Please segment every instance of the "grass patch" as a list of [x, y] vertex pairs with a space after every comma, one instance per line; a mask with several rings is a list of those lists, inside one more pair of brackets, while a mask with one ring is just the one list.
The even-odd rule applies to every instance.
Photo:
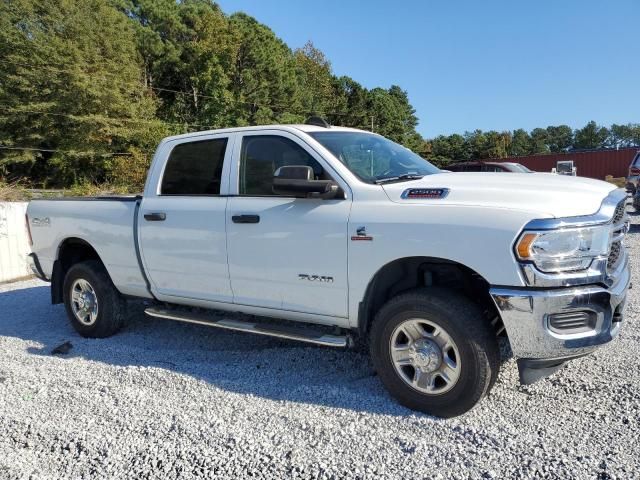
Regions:
[[119, 185], [107, 184], [99, 184], [85, 183], [81, 184], [75, 185], [69, 189], [64, 190], [64, 196], [94, 196], [117, 195], [124, 195], [137, 193], [141, 192], [133, 192], [131, 187]]
[[8, 183], [0, 180], [0, 201], [7, 202], [14, 202], [27, 201], [31, 198], [27, 190], [19, 185], [18, 183]]
[[70, 188], [62, 190], [33, 189], [24, 187], [19, 182], [10, 183], [0, 179], [0, 201], [5, 202], [15, 202], [28, 201], [39, 198], [54, 198], [72, 196], [76, 197], [95, 196], [136, 194], [140, 193], [134, 187], [110, 184], [100, 184], [86, 183], [74, 185]]

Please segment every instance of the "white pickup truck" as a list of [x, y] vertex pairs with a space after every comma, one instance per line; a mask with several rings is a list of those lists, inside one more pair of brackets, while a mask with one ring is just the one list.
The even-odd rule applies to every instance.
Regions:
[[[130, 297], [148, 300], [147, 315], [340, 347], [367, 345], [380, 380], [397, 400], [410, 408], [445, 417], [461, 414], [476, 405], [492, 388], [501, 365], [497, 337], [506, 336], [517, 360], [522, 383], [530, 383], [551, 373], [568, 360], [584, 355], [615, 338], [621, 324], [630, 274], [622, 239], [627, 230], [624, 192], [605, 182], [545, 174], [445, 173], [407, 149], [376, 134], [314, 122], [310, 124], [233, 128], [169, 137], [161, 142], [153, 159], [143, 196], [35, 200], [29, 203], [27, 221], [33, 241], [32, 268], [40, 278], [51, 281], [52, 303], [64, 303], [73, 326], [82, 336], [107, 337], [123, 326]], [[243, 313], [224, 319], [210, 310]]]

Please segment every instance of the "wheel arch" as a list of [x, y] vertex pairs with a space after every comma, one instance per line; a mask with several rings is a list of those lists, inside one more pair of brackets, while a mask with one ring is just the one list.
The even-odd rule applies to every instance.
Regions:
[[63, 285], [66, 274], [72, 265], [89, 260], [98, 260], [104, 267], [104, 264], [97, 251], [88, 241], [78, 237], [69, 237], [60, 242], [58, 247], [55, 262], [54, 260], [51, 282], [51, 299], [53, 304], [63, 303]]
[[433, 286], [458, 291], [483, 308], [489, 321], [494, 325], [497, 334], [502, 334], [504, 330], [499, 313], [489, 293], [489, 282], [477, 272], [461, 263], [443, 258], [423, 256], [411, 256], [393, 260], [379, 268], [370, 280], [365, 290], [364, 296], [358, 307], [358, 334], [364, 338], [369, 331], [375, 314], [388, 300], [401, 293], [418, 288], [427, 288]]

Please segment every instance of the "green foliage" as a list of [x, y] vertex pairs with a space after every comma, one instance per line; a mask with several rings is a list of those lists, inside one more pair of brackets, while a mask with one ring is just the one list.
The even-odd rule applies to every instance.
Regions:
[[512, 136], [510, 132], [505, 132], [489, 131], [486, 135], [486, 144], [481, 158], [503, 158], [508, 156], [508, 150], [512, 140]]
[[303, 48], [296, 50], [294, 54], [296, 71], [300, 88], [300, 98], [302, 106], [306, 111], [316, 113], [335, 123], [341, 122], [332, 112], [337, 110], [336, 102], [339, 101], [336, 94], [339, 83], [332, 73], [330, 63], [323, 53], [314, 46], [311, 42], [307, 42]]
[[90, 196], [113, 195], [120, 195], [130, 193], [132, 192], [128, 185], [116, 185], [108, 183], [101, 183], [82, 182], [82, 183], [73, 184], [69, 188], [64, 190], [63, 195], [75, 197], [80, 196]]
[[300, 121], [300, 94], [297, 83], [295, 60], [293, 54], [284, 42], [277, 38], [269, 28], [243, 13], [231, 15], [229, 21], [234, 33], [238, 38], [239, 42], [232, 72], [231, 93], [234, 103], [233, 117], [229, 121], [230, 126], [237, 126], [275, 123], [280, 122]]
[[326, 56], [310, 42], [294, 52], [266, 26], [242, 12], [227, 16], [212, 0], [6, 0], [0, 3], [0, 179], [22, 179], [27, 185], [70, 187], [79, 192], [95, 192], [97, 184], [106, 184], [114, 191], [141, 191], [156, 143], [165, 135], [224, 127], [278, 123], [300, 123], [313, 114], [323, 115], [330, 123], [372, 130], [403, 144], [441, 166], [457, 161], [563, 151], [572, 148], [640, 146], [640, 124], [612, 125], [610, 130], [592, 123], [574, 132], [566, 125], [508, 132], [478, 130], [426, 140], [416, 131], [418, 119], [406, 93], [400, 86], [367, 89], [349, 76], [336, 77]]
[[559, 126], [551, 126], [547, 127], [547, 146], [551, 152], [558, 152], [565, 151], [573, 145], [574, 137], [572, 129], [566, 125], [561, 125]]
[[0, 4], [0, 85], [0, 144], [19, 147], [29, 146], [34, 150], [4, 150], [0, 159], [0, 169], [9, 178], [29, 177], [34, 182], [60, 184], [90, 180], [104, 181], [108, 172], [108, 164], [114, 152], [126, 154], [133, 148], [147, 149], [165, 134], [165, 128], [155, 117], [155, 99], [141, 86], [137, 47], [132, 23], [105, 0], [41, 2], [28, 0]]
[[310, 42], [294, 52], [267, 27], [244, 13], [226, 15], [211, 0], [60, 0], [48, 3], [41, 0], [13, 0], [0, 3], [0, 145], [14, 150], [0, 149], [0, 178], [27, 178], [31, 184], [46, 186], [92, 185], [105, 182], [117, 188], [140, 189], [157, 140], [169, 134], [223, 127], [276, 123], [300, 123], [313, 113], [325, 116], [331, 123], [372, 129], [425, 154], [428, 146], [416, 131], [417, 119], [406, 93], [399, 87], [366, 89], [349, 77], [335, 77], [328, 59]]
[[530, 132], [531, 143], [530, 154], [543, 154], [549, 152], [548, 141], [548, 133], [547, 129], [539, 128], [535, 128]]
[[574, 144], [576, 148], [585, 149], [591, 149], [598, 148], [606, 144], [606, 141], [609, 136], [609, 132], [607, 128], [598, 126], [595, 121], [590, 121], [583, 129], [576, 130]]
[[514, 156], [520, 156], [527, 155], [531, 153], [531, 138], [528, 132], [523, 129], [518, 129], [513, 131], [512, 140], [509, 153]]
[[640, 124], [612, 125], [610, 129], [598, 126], [592, 120], [584, 128], [573, 131], [568, 125], [550, 126], [543, 128], [536, 128], [529, 132], [523, 129], [517, 129], [512, 132], [481, 131], [465, 132], [464, 136], [457, 134], [446, 136], [439, 136], [428, 142], [431, 148], [429, 158], [441, 167], [450, 163], [478, 159], [501, 158], [512, 156], [520, 156], [560, 152], [578, 149], [640, 147]]
[[376, 88], [370, 91], [368, 97], [368, 111], [373, 119], [373, 131], [415, 150], [419, 153], [423, 148], [423, 140], [417, 135], [415, 130], [418, 120], [415, 114], [415, 109], [409, 104], [407, 93], [398, 86], [394, 85], [387, 90], [380, 88]]

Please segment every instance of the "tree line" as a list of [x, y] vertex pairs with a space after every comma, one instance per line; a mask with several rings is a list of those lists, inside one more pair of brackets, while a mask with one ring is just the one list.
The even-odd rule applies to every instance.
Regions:
[[311, 43], [293, 51], [267, 27], [244, 13], [226, 14], [211, 0], [71, 0], [11, 0], [0, 3], [0, 179], [23, 178], [38, 186], [68, 186], [84, 182], [122, 184], [140, 188], [157, 141], [167, 135], [215, 128], [276, 123], [300, 123], [312, 115], [321, 115], [333, 124], [371, 129], [423, 153], [426, 143], [416, 131], [418, 120], [405, 92], [398, 86], [368, 89], [350, 77], [334, 75], [328, 58]]
[[22, 179], [33, 186], [54, 187], [107, 183], [131, 190], [141, 189], [157, 141], [168, 135], [215, 128], [276, 123], [300, 123], [312, 115], [321, 115], [333, 124], [372, 130], [404, 145], [440, 165], [473, 158], [488, 158], [609, 145], [640, 145], [638, 125], [614, 125], [608, 129], [592, 123], [575, 132], [565, 125], [530, 131], [516, 130], [512, 132], [478, 131], [426, 139], [416, 131], [418, 120], [406, 92], [399, 86], [367, 88], [348, 76], [336, 76], [327, 57], [311, 43], [293, 50], [264, 25], [245, 13], [225, 14], [212, 0], [7, 0], [0, 3], [0, 181]]
[[640, 147], [640, 124], [613, 125], [609, 128], [597, 125], [595, 121], [591, 121], [582, 128], [574, 130], [567, 125], [551, 126], [544, 128], [536, 128], [529, 132], [523, 129], [502, 132], [477, 130], [463, 134], [441, 135], [427, 142], [427, 156], [440, 166], [461, 161], [476, 159], [488, 159], [539, 154], [564, 152], [574, 150], [610, 148]]

